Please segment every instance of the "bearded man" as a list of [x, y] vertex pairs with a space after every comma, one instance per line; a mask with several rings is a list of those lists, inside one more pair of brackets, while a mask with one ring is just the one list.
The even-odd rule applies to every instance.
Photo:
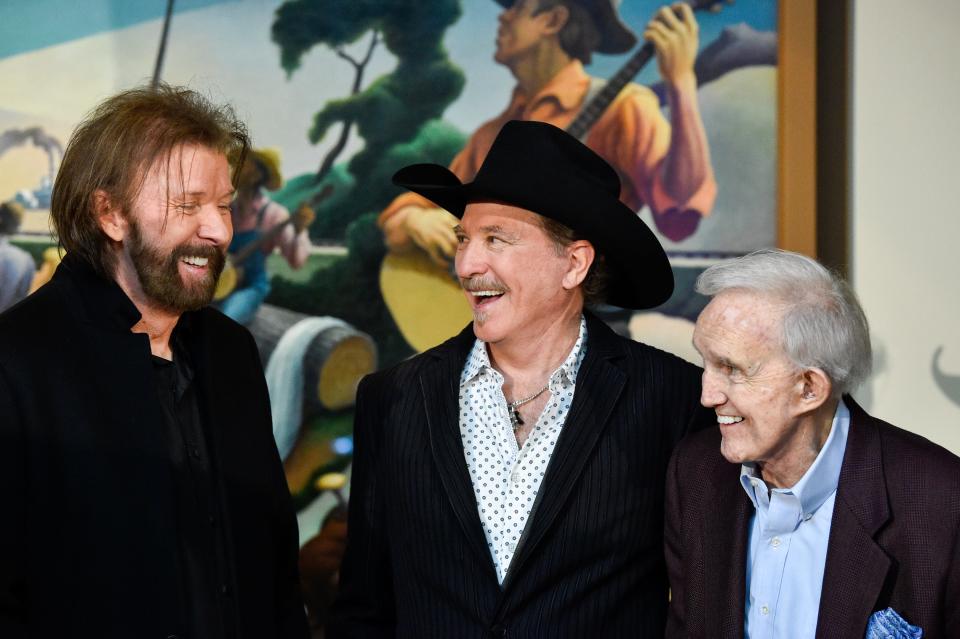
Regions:
[[0, 318], [0, 492], [6, 515], [0, 534], [0, 637], [307, 637], [307, 630], [298, 588], [296, 523], [272, 433], [267, 393], [254, 342], [248, 332], [207, 305], [211, 299], [232, 233], [230, 206], [235, 191], [230, 169], [241, 163], [249, 146], [244, 128], [229, 107], [216, 107], [189, 90], [165, 87], [127, 91], [105, 101], [76, 129], [63, 158], [52, 196], [51, 216], [66, 256], [50, 282]]

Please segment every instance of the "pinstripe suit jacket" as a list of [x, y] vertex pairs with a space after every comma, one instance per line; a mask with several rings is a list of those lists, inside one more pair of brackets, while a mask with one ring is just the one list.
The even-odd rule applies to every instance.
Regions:
[[[849, 397], [843, 397], [852, 418], [834, 506], [816, 632], [817, 639], [862, 639], [871, 613], [891, 607], [911, 624], [922, 627], [925, 639], [954, 639], [960, 634], [960, 458], [921, 437], [870, 416]], [[714, 427], [685, 440], [677, 449], [668, 474], [666, 552], [673, 592], [667, 636], [672, 638], [737, 639], [744, 635], [745, 577], [748, 538], [753, 506], [739, 482], [740, 465], [727, 462], [720, 454], [720, 432]]]
[[588, 315], [587, 351], [577, 379], [574, 400], [527, 525], [502, 587], [498, 582], [485, 539], [462, 446], [458, 422], [458, 380], [474, 338], [471, 326], [444, 344], [394, 368], [365, 378], [358, 393], [348, 544], [341, 572], [341, 589], [327, 631], [327, 637], [557, 637], [662, 637], [667, 607], [667, 585], [662, 550], [664, 476], [671, 450], [688, 430], [714, 423], [713, 415], [699, 407], [699, 369], [675, 357], [617, 336], [598, 319]]

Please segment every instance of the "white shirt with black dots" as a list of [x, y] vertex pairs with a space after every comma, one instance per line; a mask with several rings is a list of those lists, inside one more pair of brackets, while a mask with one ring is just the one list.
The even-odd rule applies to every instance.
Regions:
[[578, 339], [566, 359], [551, 375], [549, 381], [550, 398], [523, 447], [518, 446], [509, 416], [508, 404], [502, 389], [504, 377], [491, 366], [485, 343], [477, 339], [461, 374], [459, 397], [459, 424], [466, 461], [473, 485], [480, 517], [499, 581], [502, 585], [519, 542], [573, 399], [577, 374], [586, 351], [586, 320], [581, 317]]

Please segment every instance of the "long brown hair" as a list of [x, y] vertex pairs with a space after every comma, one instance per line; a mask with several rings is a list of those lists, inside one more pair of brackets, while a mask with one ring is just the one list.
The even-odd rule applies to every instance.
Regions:
[[104, 276], [111, 277], [115, 267], [116, 255], [110, 248], [110, 239], [101, 231], [94, 209], [94, 193], [102, 189], [127, 215], [150, 168], [158, 161], [168, 161], [173, 150], [183, 144], [197, 144], [225, 154], [233, 169], [233, 182], [250, 146], [246, 128], [229, 105], [215, 105], [193, 90], [161, 84], [155, 88], [140, 87], [125, 91], [108, 99], [95, 108], [75, 130], [65, 152], [52, 190], [51, 219], [61, 247], [81, 257]]

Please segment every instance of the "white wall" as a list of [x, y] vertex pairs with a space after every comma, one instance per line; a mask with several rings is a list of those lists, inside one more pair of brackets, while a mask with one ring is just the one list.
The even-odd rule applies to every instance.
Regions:
[[[872, 382], [860, 393], [874, 415], [921, 434], [960, 454], [960, 195], [960, 2], [953, 0], [854, 0], [851, 122], [852, 140], [852, 196], [851, 243], [852, 279], [871, 323], [879, 367]], [[954, 376], [952, 400], [939, 388], [932, 371], [935, 350], [942, 347], [939, 368]]]

